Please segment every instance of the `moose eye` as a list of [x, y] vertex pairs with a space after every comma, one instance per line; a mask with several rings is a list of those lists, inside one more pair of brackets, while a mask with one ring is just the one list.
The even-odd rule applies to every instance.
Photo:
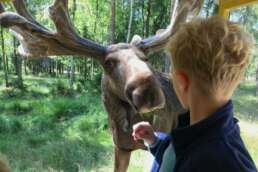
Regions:
[[140, 58], [143, 60], [141, 61], [147, 62], [150, 60], [146, 57]]
[[113, 60], [107, 60], [105, 63], [106, 68], [110, 70], [113, 70], [115, 67], [117, 63], [117, 61]]

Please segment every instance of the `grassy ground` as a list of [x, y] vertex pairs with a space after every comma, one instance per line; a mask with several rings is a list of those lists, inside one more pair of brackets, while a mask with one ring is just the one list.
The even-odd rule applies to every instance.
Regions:
[[[6, 160], [10, 165], [14, 172], [83, 172], [107, 172], [112, 171], [113, 165], [112, 141], [111, 136], [108, 130], [107, 120], [107, 116], [102, 107], [98, 82], [94, 82], [84, 85], [77, 82], [75, 91], [68, 88], [67, 84], [61, 79], [38, 78], [34, 77], [26, 77], [26, 89], [22, 91], [13, 88], [7, 89], [0, 87], [0, 158]], [[241, 85], [234, 98], [234, 102], [236, 110], [236, 115], [240, 118], [241, 130], [244, 140], [249, 150], [257, 165], [258, 165], [258, 101], [255, 95], [255, 85], [252, 83], [246, 83]], [[137, 151], [133, 153], [129, 172], [137, 172], [148, 171], [152, 162], [151, 157], [147, 152], [141, 151]]]
[[242, 83], [233, 98], [235, 107], [235, 113], [238, 118], [239, 118], [240, 122], [241, 133], [245, 143], [246, 144], [248, 149], [256, 164], [257, 167], [258, 165], [258, 98], [255, 96], [256, 92], [256, 86], [254, 82], [245, 82], [243, 85]]
[[61, 80], [34, 78], [26, 78], [26, 90], [22, 91], [15, 89], [7, 89], [1, 88], [0, 93], [0, 149], [3, 157], [7, 159], [15, 172], [27, 172], [61, 171], [61, 170], [70, 172], [77, 171], [89, 171], [109, 164], [111, 160], [112, 144], [109, 132], [107, 132], [107, 118], [103, 111], [99, 94], [99, 90], [90, 85], [83, 88], [77, 85], [77, 90], [73, 91], [69, 89], [66, 83]]

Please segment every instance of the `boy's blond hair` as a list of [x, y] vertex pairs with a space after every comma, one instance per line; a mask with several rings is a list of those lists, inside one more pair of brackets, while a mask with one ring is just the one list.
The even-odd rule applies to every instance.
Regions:
[[167, 51], [171, 54], [172, 60], [172, 68], [185, 71], [190, 77], [192, 79], [198, 83], [198, 88], [207, 95], [215, 95], [219, 89], [222, 93], [231, 96], [231, 95], [244, 75], [245, 69], [248, 63], [251, 52], [252, 39], [251, 39], [250, 35], [243, 31], [238, 24], [227, 21], [221, 17], [216, 16], [206, 19], [197, 19], [181, 26], [177, 33], [172, 37], [167, 45]]

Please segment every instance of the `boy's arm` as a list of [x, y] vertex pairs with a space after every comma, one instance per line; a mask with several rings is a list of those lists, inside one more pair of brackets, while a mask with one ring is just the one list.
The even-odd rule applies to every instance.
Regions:
[[160, 133], [155, 133], [156, 137], [156, 139], [155, 143], [151, 145], [147, 145], [148, 149], [155, 158], [155, 160], [159, 163], [161, 163], [163, 155], [166, 149], [169, 145], [170, 141], [170, 136], [164, 133], [162, 133], [158, 132]]

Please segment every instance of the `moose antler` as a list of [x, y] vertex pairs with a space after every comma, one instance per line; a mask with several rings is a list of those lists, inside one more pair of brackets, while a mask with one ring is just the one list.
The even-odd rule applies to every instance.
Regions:
[[186, 22], [187, 19], [191, 20], [189, 19], [196, 17], [199, 13], [201, 9], [203, 2], [203, 0], [174, 0], [174, 5], [172, 9], [171, 7], [171, 19], [170, 24], [165, 31], [152, 37], [139, 41], [136, 45], [139, 48], [146, 53], [154, 52], [158, 51], [164, 47], [169, 38], [173, 36], [173, 35], [177, 30], [182, 23]]
[[[22, 55], [30, 57], [36, 56], [39, 57], [66, 55], [79, 55], [92, 57], [102, 61], [107, 52], [107, 47], [101, 45], [87, 39], [80, 37], [76, 32], [70, 19], [68, 11], [68, 0], [55, 0], [54, 4], [49, 8], [50, 16], [54, 23], [57, 31], [51, 31], [37, 22], [29, 13], [26, 8], [23, 0], [13, 0], [14, 6], [18, 14], [10, 12], [3, 12], [4, 10], [1, 5], [0, 10], [0, 25], [4, 27], [9, 27], [20, 41], [19, 51]], [[203, 0], [174, 0], [174, 7], [171, 13], [171, 19], [170, 24], [165, 31], [160, 34], [154, 36], [140, 41], [137, 41], [136, 46], [146, 53], [155, 52], [163, 48], [168, 40], [176, 31], [182, 22], [183, 24], [186, 20], [196, 16], [199, 13], [203, 3]]]
[[19, 51], [22, 55], [30, 57], [36, 56], [40, 56], [44, 57], [48, 56], [69, 55], [76, 55], [89, 56], [101, 60], [106, 53], [106, 47], [98, 44], [94, 42], [80, 37], [76, 32], [73, 26], [69, 16], [68, 9], [68, 0], [56, 0], [53, 5], [49, 8], [50, 16], [54, 23], [57, 31], [51, 31], [40, 24], [29, 14], [26, 8], [23, 0], [13, 0], [14, 6], [18, 14], [10, 12], [4, 12], [0, 14], [0, 25], [4, 27], [8, 27], [12, 30], [15, 35], [19, 40], [21, 44], [19, 48]]

